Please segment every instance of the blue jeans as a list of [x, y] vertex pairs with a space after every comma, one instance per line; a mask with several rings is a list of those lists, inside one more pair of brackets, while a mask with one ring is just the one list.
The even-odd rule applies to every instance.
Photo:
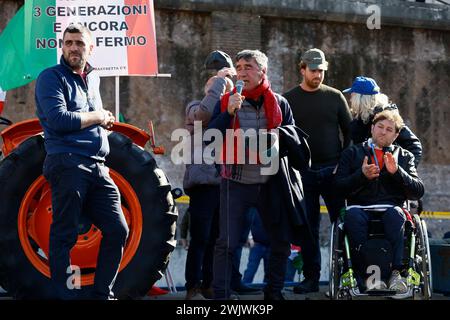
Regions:
[[295, 275], [297, 271], [297, 270], [293, 264], [293, 261], [289, 259], [288, 258], [287, 264], [287, 268], [286, 272], [285, 281], [292, 282], [294, 281]]
[[320, 195], [324, 200], [329, 213], [330, 220], [333, 221], [338, 217], [340, 211], [345, 205], [344, 199], [338, 196], [333, 188], [333, 182], [335, 165], [329, 166], [313, 166], [308, 170], [302, 173], [302, 179], [305, 196], [305, 201], [307, 212], [307, 216], [313, 238], [305, 237], [300, 245], [302, 249], [303, 261], [303, 273], [305, 278], [317, 281], [320, 279], [321, 261], [320, 245], [319, 241], [320, 225], [321, 216], [320, 211]]
[[57, 299], [74, 299], [78, 298], [75, 290], [70, 290], [67, 286], [67, 280], [71, 274], [67, 272], [70, 262], [70, 251], [77, 241], [78, 235], [78, 228], [81, 218], [86, 217], [102, 231], [102, 239], [98, 256], [94, 282], [94, 290], [92, 298], [103, 299], [113, 296], [112, 288], [116, 278], [129, 230], [121, 208], [119, 190], [109, 175], [109, 170], [103, 163], [71, 153], [63, 153], [61, 154], [47, 155], [44, 164], [43, 173], [51, 185], [52, 193], [53, 221], [50, 228], [49, 260], [51, 276]]
[[[402, 263], [404, 244], [404, 225], [406, 218], [401, 208], [397, 207], [393, 207], [387, 209], [382, 218], [385, 236], [392, 246], [393, 254], [393, 260], [392, 264], [394, 269], [400, 270]], [[349, 240], [352, 248], [357, 248], [365, 244], [368, 239], [369, 234], [368, 230], [369, 220], [369, 214], [361, 208], [350, 208], [345, 215], [345, 229], [349, 236]]]
[[255, 275], [259, 266], [261, 259], [263, 259], [264, 267], [264, 282], [267, 283], [268, 265], [270, 250], [270, 244], [269, 237], [267, 233], [264, 228], [263, 223], [258, 213], [257, 209], [251, 208], [248, 213], [246, 218], [248, 224], [251, 231], [254, 242], [254, 246], [250, 250], [247, 267], [244, 273], [243, 283], [252, 283]]
[[244, 283], [252, 283], [255, 275], [258, 269], [261, 259], [263, 260], [264, 266], [264, 282], [267, 282], [268, 266], [269, 252], [270, 254], [269, 246], [256, 242], [255, 242], [253, 247], [250, 250], [247, 267], [244, 273], [243, 280]]

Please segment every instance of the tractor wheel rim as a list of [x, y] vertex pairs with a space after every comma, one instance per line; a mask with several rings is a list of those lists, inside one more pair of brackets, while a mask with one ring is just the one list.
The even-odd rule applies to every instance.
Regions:
[[[51, 197], [49, 184], [45, 178], [41, 175], [31, 184], [22, 200], [18, 215], [18, 233], [22, 248], [26, 256], [34, 267], [41, 273], [50, 279], [50, 270], [48, 260], [48, 247], [45, 251], [41, 248], [40, 243], [47, 244], [43, 238], [46, 235], [49, 239], [49, 233], [47, 233], [50, 229], [48, 213], [51, 213]], [[129, 230], [129, 234], [124, 249], [123, 255], [119, 269], [119, 272], [125, 268], [133, 258], [139, 246], [142, 233], [143, 220], [142, 219], [142, 212], [139, 200], [131, 185], [127, 182], [125, 178], [115, 171], [110, 168], [110, 175], [119, 189], [122, 201], [122, 210], [126, 219]], [[82, 252], [83, 248], [90, 248], [91, 252], [95, 250], [95, 246], [99, 246], [101, 239], [101, 232], [96, 230], [95, 226], [91, 226], [87, 232], [79, 236], [77, 242], [71, 252], [71, 261], [73, 258], [72, 253], [77, 250]], [[95, 272], [88, 272], [81, 275], [81, 286], [86, 286], [94, 284]], [[86, 266], [81, 264], [80, 269], [96, 267], [91, 264]], [[36, 244], [41, 250], [36, 250], [36, 245], [33, 249], [32, 242]], [[94, 259], [96, 264], [96, 256]]]

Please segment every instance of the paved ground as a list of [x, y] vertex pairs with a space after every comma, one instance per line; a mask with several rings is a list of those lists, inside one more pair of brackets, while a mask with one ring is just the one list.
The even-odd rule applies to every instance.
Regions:
[[[328, 289], [328, 285], [321, 285], [319, 292], [307, 294], [296, 294], [292, 292], [292, 287], [285, 288], [283, 292], [286, 300], [329, 300], [325, 294]], [[184, 300], [184, 298], [186, 293], [183, 289], [173, 293], [169, 293], [164, 295], [146, 297], [142, 300]], [[245, 301], [256, 300], [263, 300], [263, 296], [262, 292], [257, 295], [244, 295], [238, 296], [239, 300]], [[434, 293], [432, 300], [450, 300], [450, 296], [445, 296], [442, 294]], [[13, 299], [4, 292], [0, 294], [0, 300], [11, 300]], [[357, 298], [363, 300], [384, 300], [390, 298], [369, 297], [371, 298]], [[193, 300], [206, 300], [201, 295], [197, 295]]]
[[[330, 300], [325, 294], [328, 290], [328, 285], [321, 285], [319, 292], [307, 294], [296, 294], [292, 292], [292, 287], [285, 288], [283, 293], [287, 301], [288, 300]], [[184, 300], [186, 292], [184, 290], [173, 293], [169, 293], [165, 295], [147, 297], [143, 300]], [[243, 295], [239, 296], [239, 300], [263, 300], [263, 293], [256, 295]], [[435, 293], [432, 298], [432, 300], [450, 300], [450, 296], [445, 296], [441, 294]], [[391, 298], [370, 297], [366, 298], [356, 298], [363, 300], [383, 300]], [[198, 295], [192, 300], [206, 300], [202, 296]]]

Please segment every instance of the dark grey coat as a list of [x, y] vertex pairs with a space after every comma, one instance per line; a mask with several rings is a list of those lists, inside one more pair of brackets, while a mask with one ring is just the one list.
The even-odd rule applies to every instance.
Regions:
[[304, 201], [304, 195], [300, 172], [309, 168], [311, 163], [310, 150], [306, 140], [308, 137], [302, 130], [294, 125], [288, 125], [279, 127], [280, 151], [280, 164], [278, 172], [269, 180], [271, 199], [272, 224], [279, 234], [281, 238], [295, 244], [299, 245], [302, 238], [311, 234], [306, 213], [306, 207]]

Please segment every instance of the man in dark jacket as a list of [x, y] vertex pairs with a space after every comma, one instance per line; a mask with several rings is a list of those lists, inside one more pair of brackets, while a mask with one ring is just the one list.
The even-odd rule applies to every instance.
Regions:
[[[380, 92], [380, 89], [375, 80], [371, 78], [362, 76], [357, 76], [354, 81], [351, 88], [343, 90], [343, 93], [351, 93], [350, 104], [354, 118], [350, 124], [351, 137], [354, 144], [362, 143], [370, 137], [372, 121], [376, 114], [386, 109], [398, 111], [396, 104], [389, 102], [389, 98]], [[409, 151], [414, 154], [416, 169], [422, 157], [422, 145], [418, 138], [407, 125], [404, 125], [394, 143]]]
[[119, 190], [109, 175], [109, 169], [104, 165], [105, 159], [109, 152], [109, 146], [106, 130], [112, 126], [115, 119], [111, 112], [104, 110], [99, 92], [99, 77], [87, 61], [93, 47], [90, 31], [82, 24], [72, 24], [64, 31], [61, 63], [42, 71], [36, 82], [36, 96], [37, 114], [44, 130], [46, 155], [42, 172], [51, 185], [52, 195], [53, 220], [50, 230], [49, 259], [51, 278], [54, 285], [55, 299], [72, 299], [81, 298], [73, 287], [68, 285], [73, 269], [70, 259], [70, 251], [77, 241], [79, 223], [82, 215], [88, 217], [102, 232], [102, 239], [97, 261], [92, 298], [105, 300], [113, 297], [112, 288], [118, 272], [129, 230], [121, 206]]
[[[269, 180], [276, 172], [272, 172], [263, 161], [250, 162], [239, 159], [240, 147], [244, 147], [246, 143], [225, 148], [235, 138], [227, 136], [222, 152], [224, 163], [222, 167], [222, 177], [220, 193], [220, 234], [216, 244], [214, 258], [214, 276], [213, 285], [216, 299], [230, 299], [230, 280], [233, 256], [242, 232], [245, 214], [250, 207], [257, 208], [270, 239], [271, 252], [269, 266], [268, 284], [265, 288], [265, 299], [283, 299], [281, 291], [283, 287], [287, 259], [290, 253], [290, 245], [288, 241], [280, 238], [272, 232], [270, 205], [271, 198]], [[254, 132], [257, 138], [262, 130], [271, 130], [283, 125], [295, 124], [287, 100], [272, 91], [266, 76], [268, 59], [265, 54], [257, 50], [245, 50], [238, 53], [235, 60], [238, 80], [242, 80], [244, 84], [242, 94], [234, 90], [233, 94], [226, 94], [216, 106], [209, 128], [219, 129], [223, 134], [228, 129], [232, 134], [242, 132]], [[250, 155], [253, 151], [245, 147], [245, 155]], [[239, 142], [245, 142], [247, 137], [238, 136]]]
[[373, 137], [365, 142], [346, 149], [343, 153], [339, 163], [335, 179], [336, 189], [340, 191], [347, 200], [348, 209], [345, 218], [345, 228], [349, 236], [352, 249], [358, 254], [361, 247], [368, 240], [368, 225], [369, 217], [364, 207], [377, 205], [388, 207], [382, 218], [386, 237], [393, 249], [392, 273], [389, 282], [389, 288], [401, 292], [406, 292], [407, 288], [405, 280], [401, 277], [400, 273], [402, 262], [405, 215], [401, 207], [407, 199], [416, 200], [423, 196], [424, 190], [424, 184], [418, 176], [414, 162], [414, 156], [408, 151], [398, 146], [393, 144], [403, 126], [403, 121], [398, 112], [391, 110], [385, 110], [374, 117], [371, 132]]

